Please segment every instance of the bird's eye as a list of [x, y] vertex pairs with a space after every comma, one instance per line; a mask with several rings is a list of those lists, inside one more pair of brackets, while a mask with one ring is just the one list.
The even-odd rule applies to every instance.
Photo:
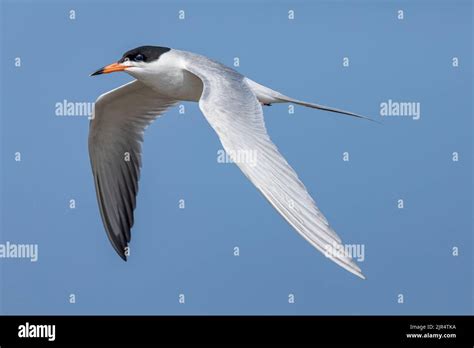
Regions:
[[141, 54], [137, 54], [134, 59], [136, 61], [142, 61], [144, 60], [144, 56]]

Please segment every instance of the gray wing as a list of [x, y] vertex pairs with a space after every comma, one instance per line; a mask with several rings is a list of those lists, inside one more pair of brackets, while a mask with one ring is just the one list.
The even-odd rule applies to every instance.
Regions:
[[[338, 264], [350, 272], [364, 279], [360, 269], [348, 255], [336, 252], [327, 254], [328, 250], [341, 250], [341, 240], [328, 223], [326, 219], [320, 211], [295, 172], [280, 153], [269, 137], [265, 127], [262, 108], [256, 97], [242, 75], [219, 63], [200, 56], [193, 57], [184, 64], [186, 69], [200, 78], [203, 83], [203, 92], [199, 102], [200, 108], [208, 121], [219, 137], [225, 150], [247, 177], [296, 231], [317, 249]], [[249, 157], [254, 153], [255, 163], [237, 160], [238, 154], [245, 154]]]
[[108, 236], [114, 248], [121, 257], [126, 260], [125, 250], [131, 238], [130, 230], [134, 222], [134, 214], [141, 164], [141, 146], [144, 131], [149, 124], [176, 101], [159, 97], [155, 92], [140, 82], [135, 80], [100, 96], [95, 103], [93, 118], [90, 123], [89, 136], [89, 152], [98, 202], [103, 223]]

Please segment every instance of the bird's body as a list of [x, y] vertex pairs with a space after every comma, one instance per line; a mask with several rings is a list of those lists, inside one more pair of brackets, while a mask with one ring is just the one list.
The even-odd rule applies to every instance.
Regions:
[[[125, 249], [130, 241], [141, 163], [141, 144], [145, 128], [168, 108], [180, 101], [197, 101], [202, 112], [219, 137], [226, 152], [231, 155], [238, 152], [253, 152], [257, 154], [257, 163], [235, 162], [247, 177], [283, 217], [313, 246], [344, 268], [360, 277], [364, 278], [359, 268], [348, 255], [340, 252], [341, 240], [318, 209], [301, 181], [271, 141], [266, 131], [263, 118], [262, 105], [287, 102], [358, 117], [363, 117], [352, 113], [293, 99], [249, 79], [229, 67], [203, 56], [188, 52], [162, 47], [142, 46], [125, 53], [121, 60], [98, 71], [92, 75], [117, 71], [125, 71], [137, 79], [99, 97], [96, 103], [89, 134], [89, 149], [99, 206], [105, 228], [114, 248], [122, 258], [126, 260]], [[328, 253], [330, 249], [338, 252]]]

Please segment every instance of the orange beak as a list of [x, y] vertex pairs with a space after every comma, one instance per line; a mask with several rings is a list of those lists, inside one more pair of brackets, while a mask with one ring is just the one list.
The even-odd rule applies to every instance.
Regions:
[[113, 63], [102, 68], [91, 74], [90, 76], [94, 76], [102, 74], [105, 74], [118, 71], [122, 71], [129, 67], [118, 63]]

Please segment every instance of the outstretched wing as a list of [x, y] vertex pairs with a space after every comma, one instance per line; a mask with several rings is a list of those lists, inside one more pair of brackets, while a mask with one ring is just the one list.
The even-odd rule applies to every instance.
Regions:
[[[317, 207], [295, 172], [280, 153], [267, 134], [264, 122], [262, 108], [254, 94], [242, 75], [219, 63], [200, 56], [194, 56], [184, 63], [186, 69], [200, 78], [203, 83], [203, 90], [199, 105], [206, 118], [218, 135], [225, 150], [247, 177], [260, 191], [273, 206], [295, 229], [302, 236], [316, 248], [348, 271], [364, 279], [360, 269], [350, 257], [340, 252], [326, 252], [333, 250], [341, 251], [341, 240], [329, 225], [326, 219]], [[255, 161], [239, 161], [240, 154], [246, 154], [246, 158], [255, 158]]]
[[131, 238], [130, 230], [133, 225], [141, 163], [141, 146], [144, 131], [148, 125], [176, 101], [159, 97], [156, 92], [136, 80], [100, 96], [95, 103], [93, 118], [90, 123], [89, 136], [89, 151], [98, 202], [104, 226], [108, 236], [114, 248], [121, 257], [126, 260], [125, 249]]

